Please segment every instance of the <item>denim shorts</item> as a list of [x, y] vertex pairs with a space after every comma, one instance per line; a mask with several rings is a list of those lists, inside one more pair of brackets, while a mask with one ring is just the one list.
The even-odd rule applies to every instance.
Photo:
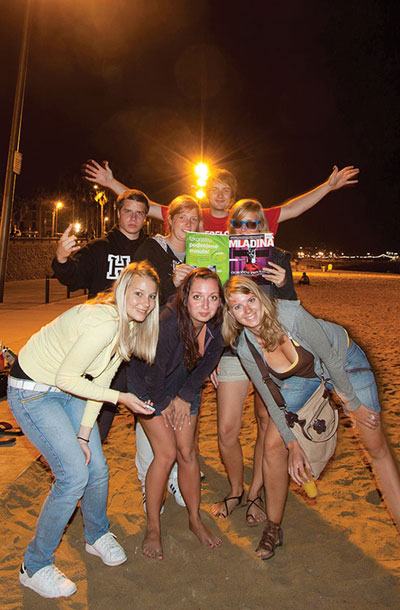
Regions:
[[[165, 394], [174, 397], [178, 395], [179, 391], [191, 373], [186, 368], [182, 362], [181, 364], [164, 379], [164, 388]], [[199, 411], [201, 400], [201, 389], [193, 399], [190, 405], [190, 415], [197, 415]], [[163, 412], [155, 402], [153, 405], [155, 409], [153, 416], [160, 416]], [[141, 400], [151, 400], [151, 396], [148, 394], [140, 396]], [[137, 395], [134, 388], [130, 387], [130, 391]]]
[[[348, 374], [350, 381], [353, 386], [357, 398], [370, 410], [376, 412], [381, 411], [375, 379], [366, 355], [360, 347], [352, 341], [347, 351], [346, 361], [344, 368]], [[295, 412], [299, 410], [311, 396], [320, 384], [320, 380], [318, 377], [312, 378], [305, 378], [294, 376], [284, 380], [274, 379], [280, 387], [281, 392], [285, 400], [288, 410]], [[328, 381], [326, 386], [330, 389], [334, 389], [332, 384]], [[355, 371], [360, 368], [369, 370]]]

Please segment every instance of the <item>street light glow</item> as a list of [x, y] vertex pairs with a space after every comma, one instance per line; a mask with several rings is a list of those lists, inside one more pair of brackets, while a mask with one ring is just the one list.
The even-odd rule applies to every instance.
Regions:
[[196, 193], [196, 198], [200, 200], [205, 198], [206, 194], [203, 190], [199, 189]]
[[200, 187], [205, 187], [209, 176], [209, 169], [206, 163], [200, 162], [195, 166], [194, 170], [197, 177], [197, 185]]
[[75, 231], [78, 232], [80, 231], [81, 227], [81, 223], [77, 222], [76, 222], [74, 226]]

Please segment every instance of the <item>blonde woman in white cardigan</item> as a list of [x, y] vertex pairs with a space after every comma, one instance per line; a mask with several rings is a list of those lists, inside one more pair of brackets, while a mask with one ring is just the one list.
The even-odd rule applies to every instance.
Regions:
[[122, 403], [135, 413], [150, 414], [153, 408], [132, 394], [109, 389], [110, 383], [122, 360], [128, 360], [132, 354], [152, 364], [157, 346], [159, 310], [158, 305], [159, 279], [153, 268], [144, 261], [127, 266], [114, 285], [112, 292], [100, 294], [93, 300], [68, 310], [33, 336], [22, 349], [11, 371], [8, 390], [8, 400], [14, 415], [25, 434], [43, 455], [51, 468], [55, 481], [41, 511], [34, 536], [27, 548], [19, 576], [20, 582], [44, 597], [52, 598], [73, 595], [77, 586], [54, 566], [54, 554], [69, 520], [80, 500], [85, 533], [86, 551], [101, 558], [106, 565], [115, 566], [126, 561], [126, 554], [110, 531], [106, 511], [108, 488], [108, 467], [102, 451], [96, 420], [103, 401]]

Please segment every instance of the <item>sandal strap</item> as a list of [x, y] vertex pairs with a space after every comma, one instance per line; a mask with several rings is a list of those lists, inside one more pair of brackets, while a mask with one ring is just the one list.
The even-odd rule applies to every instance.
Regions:
[[[233, 511], [233, 510], [241, 505], [244, 493], [244, 488], [240, 496], [233, 497], [225, 497], [223, 501], [225, 507], [226, 513], [225, 517], [229, 516]], [[237, 504], [230, 510], [229, 510], [227, 502], [231, 500], [236, 500]]]
[[281, 532], [280, 525], [272, 522], [268, 520], [268, 525], [264, 529], [262, 536], [258, 545], [257, 550], [262, 549], [268, 551], [273, 552], [276, 546], [280, 544]]

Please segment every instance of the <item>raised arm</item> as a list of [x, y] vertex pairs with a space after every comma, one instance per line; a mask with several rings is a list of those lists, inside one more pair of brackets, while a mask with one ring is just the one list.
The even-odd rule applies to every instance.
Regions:
[[312, 190], [289, 201], [281, 206], [281, 210], [279, 218], [279, 223], [299, 216], [315, 205], [329, 193], [332, 191], [337, 190], [343, 187], [358, 183], [357, 175], [359, 174], [359, 169], [352, 166], [347, 166], [339, 171], [337, 166], [335, 165], [331, 174], [326, 181]]
[[[114, 178], [113, 173], [109, 165], [108, 161], [104, 161], [100, 164], [91, 159], [82, 165], [82, 171], [86, 180], [95, 184], [98, 184], [112, 191], [118, 196], [126, 190], [130, 188]], [[148, 215], [152, 218], [159, 220], [163, 220], [162, 211], [162, 205], [149, 200], [150, 206]]]

